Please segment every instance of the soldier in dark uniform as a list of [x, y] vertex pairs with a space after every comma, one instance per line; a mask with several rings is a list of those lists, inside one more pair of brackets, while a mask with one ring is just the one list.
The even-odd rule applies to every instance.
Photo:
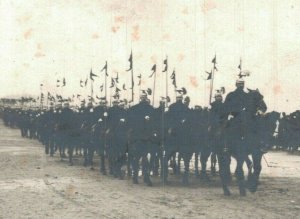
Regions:
[[44, 125], [45, 143], [45, 151], [47, 155], [50, 151], [50, 156], [53, 156], [54, 154], [54, 143], [55, 127], [56, 121], [55, 121], [54, 104], [53, 102], [50, 102], [50, 107], [49, 111], [45, 113]]
[[109, 165], [110, 173], [116, 177], [123, 178], [123, 174], [121, 170], [122, 165], [126, 162], [127, 140], [127, 119], [126, 110], [119, 106], [119, 102], [118, 98], [112, 101], [113, 106], [107, 110], [107, 127], [106, 131], [107, 145], [107, 152], [109, 161]]
[[244, 182], [244, 174], [242, 168], [244, 162], [247, 156], [242, 146], [246, 132], [245, 128], [247, 124], [245, 124], [245, 117], [244, 117], [248, 99], [247, 93], [243, 90], [245, 85], [243, 78], [236, 80], [236, 89], [232, 92], [227, 95], [224, 104], [224, 114], [225, 118], [227, 117], [229, 121], [227, 123], [224, 136], [224, 147], [222, 155], [218, 155], [219, 157], [219, 164], [220, 168], [224, 167], [224, 174], [220, 174], [222, 180], [224, 193], [226, 195], [231, 194], [226, 186], [230, 180], [230, 175], [228, 171], [230, 163], [230, 156], [233, 152], [236, 156], [241, 157], [241, 159], [238, 159], [237, 169], [237, 173], [236, 175], [239, 183], [240, 193], [241, 195], [245, 195], [246, 193]]
[[[82, 114], [81, 115], [81, 133], [82, 145], [84, 152], [84, 166], [87, 166], [90, 162], [88, 161], [92, 161], [88, 158], [93, 156], [91, 154], [95, 152], [92, 150], [91, 139], [91, 128], [92, 126], [97, 120], [93, 118], [94, 109], [93, 107], [93, 103], [91, 102], [90, 101], [85, 109], [84, 109]], [[90, 153], [89, 151], [90, 148]]]
[[147, 157], [149, 150], [148, 146], [152, 143], [150, 139], [152, 138], [153, 132], [152, 119], [153, 121], [154, 108], [150, 105], [149, 101], [145, 92], [143, 92], [140, 97], [140, 102], [128, 109], [128, 123], [130, 130], [129, 147], [128, 151], [130, 159], [132, 159], [133, 177], [133, 183], [138, 183], [139, 160], [142, 158], [142, 165], [144, 178], [144, 182], [148, 184], [148, 185], [152, 185], [152, 182], [150, 180], [150, 168], [149, 163]]
[[221, 178], [222, 176], [225, 181], [225, 177], [230, 174], [230, 169], [228, 168], [230, 165], [230, 157], [226, 156], [223, 156], [224, 143], [223, 140], [223, 131], [225, 119], [224, 107], [222, 95], [221, 93], [216, 93], [215, 97], [215, 101], [211, 103], [210, 119], [209, 134], [209, 140], [212, 150], [212, 156], [211, 161], [212, 173], [215, 174], [215, 166], [217, 161], [216, 158], [216, 154], [218, 157], [220, 172]]
[[76, 115], [70, 108], [69, 102], [65, 102], [64, 104], [64, 108], [62, 110], [61, 114], [60, 131], [61, 129], [63, 135], [62, 150], [68, 149], [69, 160], [69, 164], [73, 166], [73, 161], [72, 159], [73, 155], [73, 151], [76, 144], [78, 144], [79, 139], [79, 135], [77, 127], [77, 122]]
[[105, 134], [107, 123], [106, 118], [108, 118], [103, 115], [106, 111], [106, 101], [101, 100], [98, 107], [94, 107], [94, 118], [97, 121], [93, 124], [92, 129], [92, 134], [91, 143], [93, 146], [94, 151], [98, 151], [98, 152], [100, 156], [100, 172], [105, 175], [106, 175], [105, 162], [105, 152], [106, 138]]
[[[70, 111], [68, 110], [66, 111], [62, 106], [62, 102], [61, 102], [56, 105], [56, 122], [57, 120], [56, 128], [55, 139], [56, 147], [59, 151], [61, 160], [66, 157], [65, 150], [65, 146], [66, 142], [65, 135], [67, 131], [67, 125], [69, 125], [65, 122], [67, 122], [69, 117], [67, 111]], [[64, 114], [61, 112], [65, 111], [65, 113]], [[65, 114], [67, 115], [64, 115]]]
[[[251, 170], [253, 168], [248, 166], [250, 179], [248, 176], [248, 185], [250, 191], [256, 191], [259, 174], [261, 170], [261, 162], [262, 154], [259, 145], [257, 133], [258, 126], [257, 117], [258, 110], [265, 112], [267, 108], [263, 100], [263, 96], [258, 91], [248, 89], [248, 93], [244, 91], [244, 82], [241, 78], [236, 81], [236, 90], [228, 94], [225, 100], [224, 105], [225, 119], [228, 115], [228, 119], [225, 131], [225, 146], [224, 150], [228, 152], [223, 154], [233, 155], [237, 160], [236, 177], [237, 177], [241, 196], [245, 196], [246, 193], [243, 168], [243, 164], [245, 161], [249, 163], [248, 154], [251, 154], [254, 162], [254, 172], [252, 175]], [[230, 195], [226, 182], [222, 180], [224, 193], [226, 195]]]
[[158, 176], [159, 174], [158, 169], [159, 171], [159, 161], [162, 156], [162, 152], [161, 148], [163, 132], [162, 125], [162, 123], [164, 119], [166, 100], [167, 99], [161, 99], [158, 107], [154, 109], [153, 120], [152, 125], [153, 123], [153, 129], [156, 135], [154, 139], [153, 139], [155, 144], [157, 144], [157, 149], [153, 151], [150, 161], [150, 166], [153, 172], [153, 175]]
[[[179, 94], [176, 98], [176, 102], [170, 105], [169, 109], [166, 113], [165, 117], [166, 139], [164, 151], [165, 151], [165, 156], [163, 164], [162, 172], [161, 176], [163, 176], [163, 180], [166, 181], [168, 175], [167, 162], [172, 156], [176, 157], [176, 153], [179, 153], [184, 160], [185, 166], [184, 183], [188, 183], [188, 171], [187, 166], [189, 166], [189, 162], [187, 162], [188, 158], [186, 157], [191, 156], [192, 151], [187, 152], [189, 143], [189, 139], [186, 138], [189, 132], [188, 124], [189, 125], [188, 119], [190, 111], [189, 107], [183, 103], [183, 95]], [[174, 160], [173, 162], [174, 170], [175, 174], [179, 172], [178, 167]]]

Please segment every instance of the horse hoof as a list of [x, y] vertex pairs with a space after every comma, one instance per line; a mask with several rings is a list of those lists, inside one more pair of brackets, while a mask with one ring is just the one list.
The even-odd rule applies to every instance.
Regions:
[[149, 180], [148, 180], [145, 182], [147, 186], [152, 187], [153, 185], [151, 181]]
[[248, 185], [247, 187], [249, 191], [249, 192], [254, 193], [257, 191], [257, 186], [253, 185], [249, 184], [251, 185]]
[[209, 182], [210, 180], [210, 179], [207, 174], [200, 174], [200, 180], [201, 180]]
[[162, 182], [164, 185], [170, 185], [170, 181], [166, 180], [168, 179], [163, 179]]
[[189, 184], [188, 180], [183, 180], [183, 182], [182, 182], [184, 186], [189, 186]]
[[91, 171], [95, 170], [94, 167], [91, 167], [90, 170], [93, 170]]
[[245, 197], [246, 195], [246, 190], [244, 189], [242, 190], [240, 190], [240, 195], [241, 197]]
[[133, 179], [133, 184], [138, 184], [138, 180], [137, 179]]
[[73, 166], [73, 163], [69, 163], [69, 166]]
[[224, 192], [224, 196], [231, 196], [231, 194], [229, 190], [225, 190]]

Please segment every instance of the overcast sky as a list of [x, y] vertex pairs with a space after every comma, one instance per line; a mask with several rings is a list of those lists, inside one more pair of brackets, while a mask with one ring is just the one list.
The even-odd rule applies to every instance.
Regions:
[[[136, 89], [136, 98], [139, 92], [137, 75], [142, 74], [142, 89], [153, 88], [153, 79], [148, 77], [151, 73], [152, 64], [157, 63], [156, 100], [165, 95], [165, 75], [161, 72], [163, 59], [168, 55], [169, 65], [169, 77], [175, 68], [178, 87], [186, 87], [193, 104], [208, 105], [209, 93], [209, 81], [204, 80], [212, 66], [211, 61], [216, 52], [218, 70], [215, 75], [215, 89], [224, 86], [227, 92], [233, 90], [238, 71], [239, 62], [242, 57], [242, 68], [251, 72], [251, 76], [246, 79], [246, 86], [252, 89], [258, 88], [264, 96], [269, 109], [290, 112], [299, 108], [300, 78], [300, 1], [255, 0], [251, 1], [241, 0], [104, 0], [50, 0], [28, 0], [24, 1], [10, 0], [0, 0], [0, 7], [0, 54], [0, 96], [22, 95], [27, 94], [38, 95], [40, 91], [40, 83], [44, 84], [43, 91], [65, 95], [89, 93], [89, 88], [81, 88], [79, 81], [86, 78], [92, 68], [94, 73], [100, 75], [100, 71], [107, 59], [109, 75], [115, 77], [119, 71], [120, 87], [126, 82], [126, 88], [130, 87], [130, 72], [125, 71], [129, 66], [128, 59], [132, 48]], [[94, 89], [98, 96], [102, 95], [99, 88], [103, 82], [103, 77], [95, 80]], [[56, 88], [56, 80], [66, 78], [67, 85], [63, 88]], [[174, 101], [174, 90], [169, 78], [169, 94]], [[130, 92], [122, 92], [122, 98], [130, 96]]]

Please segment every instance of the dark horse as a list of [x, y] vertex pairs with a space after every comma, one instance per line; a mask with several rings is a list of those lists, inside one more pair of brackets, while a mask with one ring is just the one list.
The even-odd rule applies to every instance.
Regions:
[[246, 185], [244, 177], [243, 165], [250, 154], [253, 161], [253, 173], [250, 172], [248, 178], [248, 187], [249, 191], [254, 192], [257, 190], [258, 180], [262, 167], [261, 166], [261, 161], [263, 153], [261, 149], [260, 138], [261, 134], [260, 133], [265, 131], [260, 129], [261, 125], [259, 121], [258, 113], [261, 112], [263, 113], [268, 109], [263, 99], [263, 97], [258, 90], [253, 90], [247, 89], [250, 91], [243, 96], [243, 108], [230, 120], [225, 121], [226, 126], [223, 132], [223, 149], [218, 151], [218, 157], [220, 169], [220, 173], [224, 194], [225, 195], [231, 195], [228, 186], [231, 177], [230, 168], [230, 158], [231, 156], [235, 158], [237, 163], [236, 175], [241, 196], [246, 196]]

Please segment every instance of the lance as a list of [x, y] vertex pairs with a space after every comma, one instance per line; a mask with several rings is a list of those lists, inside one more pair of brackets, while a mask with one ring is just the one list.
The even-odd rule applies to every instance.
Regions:
[[[162, 71], [165, 72], [166, 76], [166, 82], [165, 80], [166, 84], [166, 100], [168, 97], [168, 56], [166, 56], [166, 58], [164, 62], [165, 66], [165, 69]], [[166, 101], [166, 108], [168, 108], [168, 101]]]
[[106, 106], [107, 98], [107, 74], [108, 70], [107, 61], [106, 61], [105, 76], [105, 104]]
[[[168, 96], [168, 70], [166, 70], [166, 99]], [[166, 107], [168, 107], [168, 101], [166, 101]]]
[[46, 107], [48, 110], [49, 98], [49, 93], [48, 91], [47, 96]]
[[214, 83], [214, 77], [216, 66], [216, 54], [215, 56], [212, 62], [213, 62], [213, 66], [211, 78], [210, 85], [210, 94], [209, 103], [211, 106], [212, 99], [212, 95]]
[[132, 85], [132, 104], [134, 101], [134, 82], [133, 69], [133, 59], [132, 61], [131, 75]]
[[110, 108], [112, 104], [112, 87], [114, 86], [110, 86]]
[[[42, 98], [43, 100], [42, 95], [42, 90], [43, 84], [40, 84], [40, 93], [41, 91], [40, 96], [40, 106], [41, 110], [43, 106], [43, 102]], [[30, 106], [31, 108], [31, 104], [30, 102]]]
[[93, 103], [93, 80], [91, 80], [91, 100]]
[[152, 99], [152, 104], [154, 107], [155, 94], [156, 80], [156, 69], [154, 73], [154, 78], [153, 89], [153, 93], [152, 96], [153, 94]]
[[141, 84], [142, 78], [142, 74], [140, 74], [139, 77], [139, 97], [141, 94]]

